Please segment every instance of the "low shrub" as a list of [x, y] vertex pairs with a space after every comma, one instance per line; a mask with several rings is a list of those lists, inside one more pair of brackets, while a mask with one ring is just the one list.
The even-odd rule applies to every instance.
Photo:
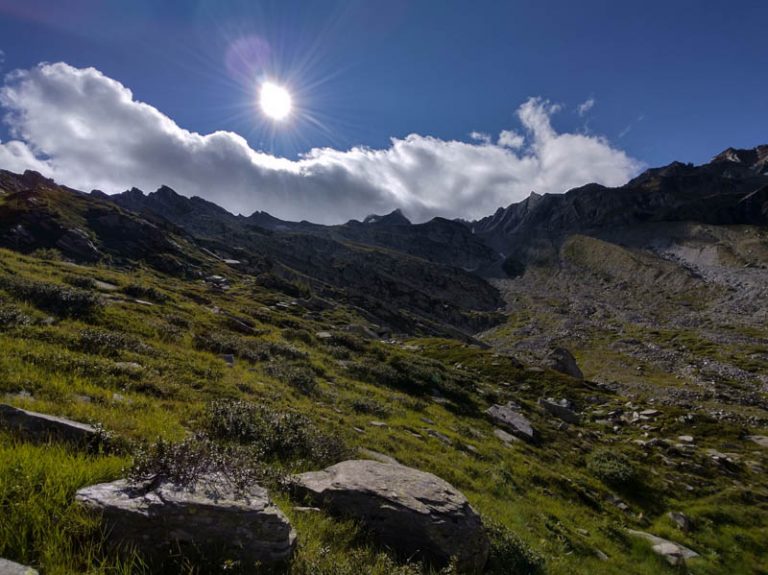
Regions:
[[168, 295], [152, 286], [140, 284], [131, 284], [121, 289], [122, 293], [131, 297], [153, 301], [157, 303], [165, 303], [170, 299]]
[[6, 328], [29, 325], [34, 322], [34, 318], [13, 305], [6, 305], [0, 304], [0, 328]]
[[319, 430], [311, 420], [302, 414], [286, 411], [279, 411], [266, 406], [240, 400], [218, 400], [208, 405], [203, 423], [203, 430], [209, 437], [221, 441], [248, 445], [257, 450], [259, 457], [265, 460], [277, 460], [286, 462], [305, 460], [318, 465], [325, 465], [337, 462], [348, 455], [348, 450], [343, 441], [334, 435], [328, 435]]
[[637, 470], [626, 456], [609, 448], [597, 448], [587, 458], [587, 469], [596, 477], [608, 484], [619, 487], [632, 484], [637, 481], [638, 477]]
[[17, 300], [26, 301], [39, 308], [57, 315], [67, 317], [85, 317], [94, 313], [101, 305], [100, 300], [96, 294], [77, 288], [63, 286], [56, 284], [28, 280], [12, 277], [1, 277], [0, 282], [0, 287]]
[[355, 412], [380, 416], [387, 416], [391, 414], [391, 409], [385, 405], [371, 398], [358, 398], [353, 400], [350, 405]]
[[264, 340], [260, 340], [219, 332], [209, 332], [202, 334], [197, 334], [194, 338], [194, 345], [198, 349], [219, 354], [232, 354], [242, 359], [254, 362], [267, 361], [275, 357], [280, 357], [288, 359], [306, 359], [306, 353], [289, 344]]
[[510, 574], [533, 575], [544, 573], [544, 559], [513, 532], [501, 524], [485, 519], [484, 523], [491, 542], [491, 547], [488, 561], [485, 572], [490, 575], [506, 575]]
[[273, 363], [268, 366], [266, 370], [267, 374], [289, 385], [302, 393], [307, 395], [312, 393], [315, 389], [317, 385], [317, 381], [314, 371], [309, 367], [305, 365], [301, 365], [280, 363]]
[[123, 351], [130, 351], [140, 353], [147, 353], [152, 349], [135, 337], [122, 332], [118, 332], [95, 328], [87, 328], [79, 332], [79, 349], [87, 353], [109, 356], [112, 357], [117, 356]]
[[127, 471], [128, 479], [135, 483], [166, 480], [181, 486], [192, 485], [203, 476], [211, 474], [222, 476], [233, 483], [236, 488], [244, 489], [255, 482], [264, 480], [268, 474], [259, 462], [258, 453], [252, 449], [247, 449], [242, 446], [222, 445], [202, 436], [195, 436], [179, 442], [171, 442], [161, 439], [153, 443], [142, 444], [135, 451], [132, 465]]

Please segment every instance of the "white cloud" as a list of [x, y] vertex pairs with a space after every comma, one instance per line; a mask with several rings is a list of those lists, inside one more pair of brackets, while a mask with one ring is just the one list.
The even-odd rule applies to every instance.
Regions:
[[486, 145], [491, 144], [492, 140], [491, 136], [489, 134], [477, 131], [473, 131], [468, 135], [471, 139]]
[[586, 114], [593, 108], [597, 101], [592, 97], [591, 97], [585, 101], [579, 105], [578, 105], [577, 109], [578, 115], [582, 117]]
[[499, 135], [497, 142], [499, 146], [514, 149], [518, 149], [522, 148], [525, 142], [524, 137], [513, 130], [502, 130]]
[[4, 65], [5, 61], [5, 53], [4, 51], [0, 49], [0, 68]]
[[130, 89], [92, 68], [78, 69], [59, 62], [9, 74], [0, 93], [0, 100], [13, 141], [0, 142], [0, 168], [20, 171], [29, 167], [72, 187], [87, 190], [97, 188], [111, 194], [135, 186], [150, 192], [163, 183], [188, 196], [197, 195], [215, 202], [236, 213], [265, 210], [280, 218], [333, 223], [400, 208], [418, 222], [434, 216], [477, 218], [525, 197], [532, 191], [557, 193], [592, 181], [619, 186], [638, 171], [640, 164], [602, 138], [554, 131], [550, 118], [560, 108], [540, 98], [531, 98], [517, 110], [525, 137], [506, 129], [494, 145], [490, 139], [466, 142], [413, 134], [392, 140], [386, 149], [355, 147], [345, 151], [316, 147], [297, 160], [276, 157], [250, 148], [245, 139], [235, 133], [220, 131], [205, 135], [185, 130], [155, 108], [134, 99]]

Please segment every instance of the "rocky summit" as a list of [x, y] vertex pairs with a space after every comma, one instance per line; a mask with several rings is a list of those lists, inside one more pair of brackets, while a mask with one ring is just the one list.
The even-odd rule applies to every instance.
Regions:
[[264, 211], [236, 216], [213, 203], [166, 186], [148, 193], [136, 188], [112, 195], [74, 190], [34, 172], [0, 171], [0, 550], [2, 573], [242, 573], [415, 575], [419, 574], [768, 573], [768, 163], [768, 146], [726, 150], [704, 165], [676, 163], [647, 170], [619, 188], [591, 184], [557, 194], [535, 194], [477, 221], [437, 219], [415, 224], [400, 210], [329, 226], [282, 220]]

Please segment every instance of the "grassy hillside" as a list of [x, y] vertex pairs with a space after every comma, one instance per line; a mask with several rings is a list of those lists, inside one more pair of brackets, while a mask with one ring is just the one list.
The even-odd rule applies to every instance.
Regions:
[[[768, 561], [768, 482], [765, 478], [766, 451], [744, 437], [767, 430], [719, 422], [698, 415], [691, 421], [684, 409], [665, 405], [652, 420], [617, 424], [608, 415], [620, 411], [628, 415], [649, 406], [594, 385], [581, 383], [553, 372], [523, 367], [515, 359], [450, 339], [380, 340], [363, 339], [365, 320], [353, 309], [331, 301], [315, 307], [294, 297], [307, 286], [265, 287], [223, 264], [217, 272], [227, 280], [180, 279], [150, 269], [76, 265], [59, 261], [48, 251], [31, 257], [0, 249], [0, 402], [97, 424], [120, 439], [116, 453], [88, 454], [57, 444], [34, 445], [0, 433], [0, 556], [37, 567], [46, 575], [76, 573], [142, 573], [140, 561], [107, 553], [97, 518], [89, 517], [73, 503], [74, 492], [82, 486], [123, 476], [137, 454], [151, 450], [157, 439], [176, 443], [211, 424], [211, 416], [234, 417], [233, 406], [256, 404], [300, 423], [292, 435], [274, 439], [283, 447], [251, 461], [271, 478], [328, 464], [332, 458], [361, 456], [360, 448], [376, 452], [442, 477], [460, 489], [494, 529], [490, 573], [607, 574], [676, 573], [643, 542], [628, 537], [625, 527], [640, 529], [681, 542], [702, 554], [688, 565], [696, 574], [767, 572]], [[399, 564], [369, 541], [360, 527], [322, 514], [299, 512], [277, 481], [270, 480], [275, 498], [298, 530], [299, 546], [287, 571], [292, 574], [420, 574], [420, 566]], [[500, 442], [483, 412], [491, 403], [518, 401], [541, 436], [538, 445]], [[584, 415], [582, 426], [566, 426], [536, 405], [540, 397], [569, 398]], [[683, 511], [693, 523], [688, 534], [676, 529], [667, 512]], [[733, 453], [732, 464], [717, 462], [709, 449]], [[676, 446], [682, 434], [695, 436], [695, 450]], [[655, 447], [638, 445], [652, 436], [670, 441]], [[225, 558], [211, 558], [222, 572], [232, 567]], [[186, 564], [184, 572], [203, 572], [200, 566]], [[232, 367], [219, 354], [233, 354]]]

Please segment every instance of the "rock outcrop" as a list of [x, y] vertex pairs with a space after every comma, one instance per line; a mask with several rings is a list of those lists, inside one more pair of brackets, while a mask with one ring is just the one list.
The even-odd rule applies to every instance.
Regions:
[[63, 418], [25, 410], [4, 404], [0, 404], [0, 428], [8, 429], [34, 441], [46, 441], [50, 439], [60, 440], [87, 447], [95, 447], [105, 441], [104, 433], [93, 426]]
[[212, 556], [221, 556], [247, 564], [270, 564], [288, 559], [295, 545], [296, 535], [286, 517], [271, 501], [266, 490], [255, 484], [244, 492], [238, 490], [227, 480], [218, 476], [204, 476], [190, 486], [180, 486], [164, 481], [135, 485], [123, 480], [86, 487], [77, 492], [76, 499], [87, 508], [100, 513], [106, 525], [110, 543], [116, 546], [127, 545], [134, 546], [147, 561], [162, 563], [170, 552], [201, 553], [208, 559]]
[[580, 380], [584, 378], [583, 374], [578, 365], [573, 355], [567, 349], [558, 347], [552, 350], [545, 359], [544, 363], [546, 367]]
[[536, 437], [535, 432], [529, 420], [519, 412], [519, 406], [513, 402], [509, 402], [505, 405], [494, 404], [485, 412], [495, 424], [501, 426], [514, 435], [529, 442], [535, 441]]
[[455, 556], [462, 572], [479, 572], [486, 562], [489, 550], [489, 543], [479, 516], [460, 492], [443, 480], [431, 474], [404, 466], [365, 460], [353, 460], [340, 463], [318, 472], [305, 473], [295, 477], [295, 488], [297, 495], [305, 497], [314, 505], [322, 507], [335, 514], [360, 520], [381, 542], [404, 557], [424, 559], [436, 566], [444, 566]]
[[628, 533], [633, 536], [644, 539], [650, 543], [654, 552], [659, 555], [665, 558], [671, 565], [675, 566], [684, 564], [687, 559], [698, 557], [698, 553], [682, 545], [656, 536], [645, 532], [628, 529]]

